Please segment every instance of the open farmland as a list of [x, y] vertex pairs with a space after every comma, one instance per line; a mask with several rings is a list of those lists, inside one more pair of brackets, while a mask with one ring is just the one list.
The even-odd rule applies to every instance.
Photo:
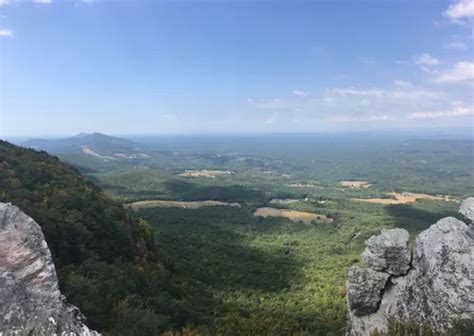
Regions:
[[255, 216], [259, 217], [280, 217], [288, 219], [294, 222], [298, 222], [300, 221], [309, 224], [314, 221], [321, 222], [330, 223], [334, 222], [332, 218], [329, 218], [324, 215], [306, 212], [300, 211], [283, 209], [279, 209], [268, 207], [263, 207], [257, 209], [254, 213]]

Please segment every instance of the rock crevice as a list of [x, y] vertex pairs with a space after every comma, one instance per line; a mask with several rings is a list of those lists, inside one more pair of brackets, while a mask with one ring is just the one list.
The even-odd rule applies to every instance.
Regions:
[[[421, 326], [428, 325], [434, 330], [440, 333], [449, 332], [457, 322], [474, 322], [474, 232], [473, 227], [453, 217], [448, 217], [442, 219], [417, 236], [411, 253], [408, 248], [409, 233], [403, 229], [383, 230], [380, 235], [372, 237], [366, 241], [366, 248], [362, 256], [366, 266], [353, 266], [348, 270], [347, 292], [348, 308], [348, 323], [346, 335], [351, 336], [370, 335], [376, 331], [387, 332], [390, 322], [401, 323], [415, 323]], [[472, 220], [474, 197], [463, 202], [460, 211], [467, 219]]]
[[85, 319], [77, 307], [68, 304], [59, 289], [57, 276], [52, 257], [40, 227], [34, 220], [25, 214], [18, 208], [8, 203], [0, 203], [0, 329], [0, 335], [6, 336], [15, 335], [24, 335], [37, 336], [41, 335], [96, 336], [101, 335], [89, 329], [84, 323]]

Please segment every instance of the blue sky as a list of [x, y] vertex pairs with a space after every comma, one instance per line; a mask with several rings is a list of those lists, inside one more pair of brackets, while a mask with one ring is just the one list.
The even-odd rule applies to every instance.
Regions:
[[474, 120], [473, 86], [474, 80], [473, 32], [474, 0], [436, 1], [342, 1], [151, 1], [71, 1], [49, 0], [28, 1], [0, 0], [0, 136], [61, 135], [96, 131], [117, 134], [157, 133], [256, 132], [295, 132], [394, 129], [444, 127], [472, 127]]

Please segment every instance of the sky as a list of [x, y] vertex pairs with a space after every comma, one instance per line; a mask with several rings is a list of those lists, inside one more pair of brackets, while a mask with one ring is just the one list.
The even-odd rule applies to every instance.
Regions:
[[474, 57], [473, 44], [474, 0], [430, 1], [405, 0], [263, 1], [154, 1], [44, 0], [28, 1], [0, 0], [0, 136], [68, 135], [83, 132], [102, 132], [112, 134], [312, 132], [359, 130], [425, 129], [474, 127]]

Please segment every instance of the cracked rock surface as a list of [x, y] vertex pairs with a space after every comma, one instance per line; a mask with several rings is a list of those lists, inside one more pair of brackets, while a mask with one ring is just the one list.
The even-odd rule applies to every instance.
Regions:
[[370, 268], [365, 268], [354, 266], [349, 269], [349, 278], [353, 280], [348, 283], [347, 289], [349, 306], [354, 315], [358, 316], [362, 316], [376, 312], [379, 306], [381, 299], [381, 292], [385, 287], [390, 274], [376, 271]]
[[390, 230], [382, 230], [381, 234], [377, 236], [373, 236], [365, 242], [367, 247], [363, 253], [362, 257], [367, 266], [374, 270], [381, 271], [394, 275], [399, 275], [406, 274], [410, 267], [410, 254], [408, 247], [409, 233], [403, 229], [394, 229]]
[[8, 203], [0, 203], [0, 335], [6, 336], [15, 335], [23, 335], [36, 336], [40, 335], [97, 336], [101, 334], [89, 329], [84, 323], [84, 318], [77, 307], [67, 303], [59, 290], [57, 275], [50, 252], [40, 227], [34, 220], [25, 214], [18, 208]]
[[470, 197], [470, 198], [465, 199], [461, 204], [459, 211], [464, 217], [472, 223], [474, 223], [474, 197]]
[[[400, 229], [382, 231], [380, 235], [371, 237], [366, 243], [367, 247], [363, 254], [363, 259], [366, 264], [365, 268], [354, 266], [348, 270], [347, 297], [349, 309], [346, 335], [351, 336], [369, 335], [376, 330], [386, 332], [391, 319], [401, 323], [412, 321], [421, 325], [428, 324], [437, 332], [442, 333], [450, 330], [455, 322], [464, 321], [474, 322], [474, 238], [472, 227], [452, 216], [442, 219], [418, 235], [413, 245], [412, 257], [408, 249], [408, 232]], [[469, 213], [461, 207], [460, 211], [467, 219]]]

